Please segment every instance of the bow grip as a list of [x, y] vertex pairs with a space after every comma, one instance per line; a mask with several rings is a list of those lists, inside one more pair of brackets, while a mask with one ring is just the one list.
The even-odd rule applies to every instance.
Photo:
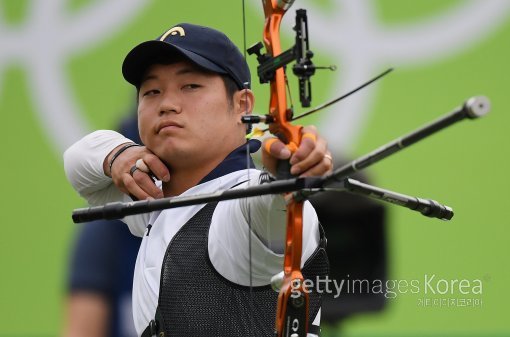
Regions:
[[[283, 179], [289, 179], [297, 177], [293, 175], [290, 172], [291, 166], [290, 161], [291, 160], [288, 159], [284, 160], [278, 160], [276, 168], [276, 177], [278, 180]], [[298, 147], [295, 142], [291, 142], [286, 145], [286, 146], [290, 151], [293, 155], [294, 154]]]

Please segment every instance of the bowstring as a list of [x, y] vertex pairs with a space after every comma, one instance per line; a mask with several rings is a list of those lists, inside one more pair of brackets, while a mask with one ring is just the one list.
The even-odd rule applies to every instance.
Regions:
[[[249, 308], [250, 312], [254, 313], [253, 298], [253, 281], [252, 258], [252, 236], [251, 213], [251, 205], [248, 201], [247, 215], [248, 219], [248, 228], [249, 272]], [[243, 36], [243, 57], [247, 63], [246, 30], [245, 0], [242, 0], [242, 14]], [[250, 148], [250, 142], [251, 141], [247, 140], [246, 153], [246, 163], [247, 171], [248, 187], [251, 183], [250, 170], [250, 163], [251, 165], [250, 156], [251, 153]], [[247, 90], [250, 83], [244, 83], [245, 105], [245, 114], [248, 115], [248, 109]], [[254, 318], [253, 314], [251, 314], [249, 320], [251, 335], [254, 336]], [[247, 124], [247, 130], [251, 124]]]

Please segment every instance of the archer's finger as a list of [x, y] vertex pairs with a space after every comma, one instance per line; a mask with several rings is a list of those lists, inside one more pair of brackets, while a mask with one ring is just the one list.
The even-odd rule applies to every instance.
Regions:
[[156, 155], [148, 153], [149, 154], [145, 154], [142, 158], [143, 161], [147, 166], [150, 172], [158, 179], [162, 181], [167, 182], [170, 180], [170, 173], [167, 167]]
[[129, 173], [125, 173], [127, 174], [123, 174], [122, 181], [124, 186], [127, 191], [127, 195], [128, 194], [133, 197], [133, 196], [138, 200], [144, 200], [152, 196], [150, 196], [150, 195], [143, 190]]
[[322, 160], [321, 160], [315, 165], [309, 168], [305, 171], [300, 173], [299, 177], [316, 176], [320, 176], [331, 173], [333, 169], [333, 160], [331, 156], [328, 151]]
[[147, 194], [155, 199], [163, 197], [163, 193], [161, 189], [157, 187], [153, 180], [147, 173], [143, 172], [139, 169], [138, 169], [133, 172], [132, 176], [137, 185]]
[[[308, 153], [307, 157], [291, 166], [291, 174], [296, 175], [300, 175], [304, 173], [317, 166], [320, 168], [324, 167], [321, 165], [324, 160], [327, 150], [326, 142], [323, 139], [319, 138], [312, 151]], [[325, 170], [323, 172], [319, 172], [318, 176], [319, 175], [325, 174]], [[327, 169], [325, 166], [324, 169]]]
[[289, 159], [291, 155], [291, 154], [290, 150], [286, 147], [284, 143], [279, 140], [278, 138], [273, 137], [265, 140], [264, 139], [263, 147], [264, 151], [268, 154], [277, 159], [282, 159], [280, 160]]
[[317, 135], [317, 129], [313, 126], [307, 126], [302, 128], [301, 132], [302, 136], [300, 145], [290, 160], [291, 165], [295, 164], [307, 158], [312, 152], [316, 146], [318, 136]]

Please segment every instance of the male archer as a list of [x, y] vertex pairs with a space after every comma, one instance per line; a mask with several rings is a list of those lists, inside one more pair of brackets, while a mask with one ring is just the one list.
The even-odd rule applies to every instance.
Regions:
[[[253, 140], [246, 142], [246, 127], [241, 121], [242, 116], [252, 112], [255, 97], [249, 88], [250, 74], [247, 64], [236, 46], [222, 33], [210, 28], [189, 24], [179, 24], [155, 40], [143, 42], [130, 51], [124, 61], [122, 69], [124, 78], [136, 87], [138, 95], [138, 122], [141, 139], [145, 146], [139, 146], [116, 132], [103, 130], [91, 133], [70, 147], [64, 154], [66, 174], [74, 188], [93, 206], [115, 201], [193, 195], [263, 183], [271, 179], [267, 173], [256, 169], [247, 152], [253, 153], [259, 149], [260, 143]], [[171, 209], [123, 218], [133, 234], [143, 237], [136, 264], [133, 289], [133, 310], [136, 329], [141, 336], [148, 336], [161, 332], [173, 336], [273, 336], [277, 293], [270, 288], [270, 278], [282, 271], [285, 231], [285, 204], [282, 196], [270, 195]], [[302, 129], [302, 142], [293, 154], [279, 141], [270, 140], [263, 145], [263, 163], [270, 173], [274, 173], [277, 160], [290, 159], [291, 174], [302, 176], [322, 175], [331, 171], [332, 161], [325, 142], [311, 126]], [[303, 275], [312, 280], [327, 273], [327, 260], [316, 214], [308, 202], [304, 204], [302, 244]], [[320, 322], [320, 295], [312, 292], [310, 296], [309, 317], [310, 331], [318, 330]]]

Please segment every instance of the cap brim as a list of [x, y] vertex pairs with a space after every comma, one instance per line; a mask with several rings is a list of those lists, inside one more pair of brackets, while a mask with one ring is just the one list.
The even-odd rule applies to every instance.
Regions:
[[156, 63], [167, 62], [178, 56], [183, 56], [199, 66], [208, 70], [218, 73], [227, 74], [227, 72], [223, 69], [207, 59], [193, 52], [177, 46], [161, 41], [155, 40], [153, 41], [147, 41], [140, 44], [131, 50], [125, 58], [122, 67], [122, 72], [125, 79], [130, 83], [138, 87], [148, 67]]

